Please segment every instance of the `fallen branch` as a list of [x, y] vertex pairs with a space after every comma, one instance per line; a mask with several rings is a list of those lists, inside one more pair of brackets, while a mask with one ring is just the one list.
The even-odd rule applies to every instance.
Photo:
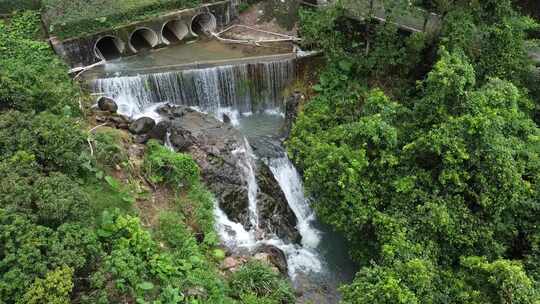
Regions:
[[[91, 156], [94, 156], [94, 150], [92, 144], [92, 139], [90, 135], [87, 138], [87, 142], [88, 142], [90, 148]], [[95, 127], [88, 131], [91, 134], [100, 127], [107, 125], [107, 123], [103, 123]]]
[[103, 61], [100, 61], [91, 65], [83, 67], [79, 67], [75, 68], [69, 70], [69, 74], [77, 73], [74, 77], [73, 79], [76, 79], [85, 72], [97, 66], [103, 65], [107, 62], [105, 60], [101, 60]]

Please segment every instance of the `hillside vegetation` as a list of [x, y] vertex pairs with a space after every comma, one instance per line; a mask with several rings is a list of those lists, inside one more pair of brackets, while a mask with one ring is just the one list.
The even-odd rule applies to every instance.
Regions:
[[39, 14], [28, 10], [0, 23], [0, 303], [49, 304], [78, 303], [151, 303], [156, 304], [193, 303], [289, 303], [293, 293], [287, 281], [264, 265], [255, 263], [244, 264], [232, 277], [221, 273], [218, 267], [225, 254], [219, 246], [214, 226], [214, 198], [202, 183], [198, 166], [189, 155], [175, 153], [155, 142], [150, 142], [146, 147], [134, 144], [127, 133], [107, 127], [100, 127], [90, 132], [91, 122], [85, 115], [88, 97], [66, 74], [67, 67], [57, 59], [47, 43], [42, 41]]
[[536, 22], [517, 13], [510, 0], [487, 0], [483, 1], [433, 1], [444, 18], [440, 35], [431, 37], [421, 33], [409, 34], [399, 31], [392, 23], [380, 24], [369, 20], [357, 22], [347, 18], [347, 12], [337, 7], [318, 12], [306, 10], [302, 15], [302, 31], [306, 44], [325, 50], [328, 64], [314, 90], [316, 95], [305, 104], [288, 141], [289, 153], [303, 171], [307, 190], [314, 200], [317, 213], [322, 220], [346, 235], [351, 247], [351, 255], [362, 266], [353, 283], [343, 288], [344, 303], [540, 303], [540, 144], [538, 80], [525, 50], [526, 33], [538, 27]]

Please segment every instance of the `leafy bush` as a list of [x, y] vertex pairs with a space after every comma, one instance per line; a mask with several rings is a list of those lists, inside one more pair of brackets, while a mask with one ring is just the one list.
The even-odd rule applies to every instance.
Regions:
[[101, 247], [93, 230], [73, 224], [64, 224], [56, 230], [35, 224], [24, 215], [14, 214], [0, 208], [0, 242], [4, 245], [0, 246], [0, 298], [8, 303], [18, 303], [37, 278], [44, 278], [47, 273], [60, 267], [67, 266], [73, 268], [76, 273], [88, 271], [96, 263], [101, 251]]
[[48, 175], [43, 175], [39, 173], [37, 164], [33, 160], [33, 156], [20, 152], [10, 159], [0, 162], [0, 175], [4, 178], [0, 179], [0, 208], [24, 214], [39, 224], [50, 227], [57, 227], [63, 223], [84, 221], [88, 218], [90, 207], [89, 200], [78, 184], [68, 177], [60, 173], [53, 172]]
[[[392, 33], [380, 28], [366, 39], [370, 43], [369, 55], [358, 58], [344, 46], [337, 44], [340, 50], [330, 50], [330, 64], [314, 89], [318, 94], [307, 104], [294, 125], [288, 144], [289, 154], [303, 171], [306, 188], [312, 197], [319, 218], [345, 234], [351, 245], [351, 256], [362, 265], [353, 283], [343, 289], [344, 303], [537, 303], [540, 299], [538, 292], [539, 223], [540, 197], [540, 130], [533, 119], [535, 105], [522, 81], [524, 72], [531, 68], [524, 52], [524, 31], [533, 23], [513, 12], [510, 1], [478, 1], [470, 6], [453, 2], [445, 19], [437, 53], [424, 54], [422, 39], [413, 37], [404, 45], [411, 45], [413, 59], [431, 63], [433, 55], [437, 55], [427, 74], [402, 72], [405, 66], [397, 61], [406, 58], [402, 42], [395, 42]], [[317, 27], [335, 26], [336, 19], [329, 19]], [[321, 41], [321, 47], [337, 45]], [[368, 73], [355, 73], [365, 66]], [[310, 21], [316, 23], [324, 19]]]
[[[114, 283], [114, 292], [108, 296], [112, 299], [128, 294], [142, 301], [172, 296], [170, 286], [180, 287], [175, 293], [177, 298], [185, 298], [190, 301], [206, 301], [210, 303], [222, 303], [225, 298], [225, 288], [223, 284], [209, 266], [196, 243], [182, 225], [181, 221], [176, 221], [170, 213], [162, 215], [160, 222], [159, 236], [170, 246], [170, 250], [161, 249], [148, 231], [141, 228], [138, 218], [105, 212], [103, 217], [99, 233], [109, 248], [103, 267], [100, 271], [105, 275], [109, 275]], [[187, 290], [192, 288], [204, 290], [202, 292], [192, 295], [187, 295]]]
[[94, 137], [94, 142], [95, 156], [98, 163], [108, 166], [112, 168], [125, 162], [129, 159], [125, 150], [122, 146], [123, 136], [121, 132], [115, 129], [103, 128], [97, 131]]
[[81, 151], [87, 149], [86, 141], [80, 129], [76, 127], [77, 123], [73, 119], [56, 115], [49, 113], [43, 113], [36, 115], [29, 113], [23, 113], [15, 111], [0, 114], [0, 160], [9, 158], [19, 151], [25, 151], [35, 156], [36, 161], [45, 171], [61, 171], [67, 173], [74, 174], [80, 171], [81, 163]]
[[24, 295], [21, 303], [34, 304], [67, 304], [71, 303], [70, 294], [74, 285], [72, 281], [73, 273], [73, 269], [64, 266], [48, 273], [44, 279], [37, 278], [29, 289]]
[[145, 161], [144, 165], [146, 173], [153, 182], [166, 184], [172, 186], [186, 186], [188, 187], [199, 182], [199, 169], [192, 157], [186, 154], [176, 153], [170, 150], [157, 142], [158, 141], [150, 140], [147, 145], [148, 148], [145, 157]]
[[68, 68], [54, 53], [47, 43], [39, 39], [41, 22], [38, 13], [28, 11], [16, 15], [10, 20], [9, 27], [0, 20], [0, 60], [2, 68], [0, 72], [0, 109], [10, 108], [25, 111], [34, 111], [39, 112], [47, 110], [56, 113], [74, 112], [78, 111], [77, 101], [79, 97], [79, 93], [66, 72]]
[[273, 272], [269, 267], [257, 261], [253, 261], [243, 265], [239, 270], [234, 273], [231, 278], [230, 285], [233, 296], [238, 299], [243, 303], [250, 304], [260, 303], [277, 304], [294, 303], [295, 297], [290, 284], [277, 273]]

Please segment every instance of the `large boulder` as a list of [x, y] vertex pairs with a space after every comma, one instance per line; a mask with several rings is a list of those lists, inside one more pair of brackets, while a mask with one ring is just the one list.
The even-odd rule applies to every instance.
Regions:
[[142, 117], [132, 122], [129, 126], [129, 131], [134, 134], [137, 135], [149, 133], [155, 126], [156, 124], [154, 120], [152, 118], [148, 117]]
[[118, 106], [114, 100], [110, 98], [106, 97], [100, 97], [98, 100], [97, 105], [98, 103], [98, 108], [102, 111], [110, 112], [112, 113], [116, 113], [118, 109]]

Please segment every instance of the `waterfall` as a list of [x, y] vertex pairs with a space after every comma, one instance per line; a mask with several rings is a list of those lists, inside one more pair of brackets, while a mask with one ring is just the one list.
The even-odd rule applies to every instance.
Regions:
[[259, 227], [259, 223], [257, 207], [257, 197], [258, 187], [256, 179], [254, 155], [250, 146], [246, 138], [244, 137], [243, 145], [232, 152], [236, 156], [238, 161], [238, 165], [243, 169], [245, 182], [248, 188], [248, 204], [249, 218], [252, 229], [256, 234]]
[[[269, 115], [282, 115], [282, 91], [295, 79], [295, 65], [293, 60], [279, 60], [270, 62], [252, 63], [134, 76], [113, 77], [95, 80], [92, 84], [94, 92], [114, 99], [119, 107], [119, 113], [134, 118], [147, 115], [159, 121], [159, 115], [154, 111], [159, 105], [166, 103], [188, 106], [214, 115], [221, 120], [224, 114], [230, 118], [231, 124], [238, 125], [242, 116], [246, 117], [254, 113], [263, 112]], [[287, 201], [297, 218], [297, 228], [302, 237], [302, 245], [287, 243], [275, 236], [260, 235], [257, 202], [258, 187], [256, 177], [255, 156], [248, 141], [244, 138], [243, 144], [232, 152], [240, 169], [241, 167], [248, 195], [248, 209], [250, 228], [246, 229], [242, 224], [231, 221], [215, 201], [216, 228], [225, 245], [235, 248], [253, 249], [262, 244], [274, 245], [282, 250], [287, 257], [289, 276], [294, 279], [299, 272], [322, 272], [323, 266], [317, 248], [321, 233], [312, 226], [314, 216], [304, 195], [300, 176], [288, 158], [284, 154], [278, 158], [268, 160], [267, 164], [285, 195]], [[167, 133], [166, 145], [171, 146], [169, 137]]]
[[302, 246], [313, 249], [317, 247], [320, 241], [320, 231], [319, 231], [311, 225], [315, 218], [314, 213], [310, 207], [308, 202], [304, 195], [302, 182], [299, 173], [291, 162], [288, 157], [285, 156], [280, 158], [271, 159], [267, 162], [269, 167], [284, 193], [290, 207], [296, 215], [298, 221], [297, 228], [302, 237]]
[[315, 218], [314, 214], [309, 205], [308, 201], [304, 195], [303, 186], [300, 175], [285, 153], [282, 157], [270, 159], [267, 162], [271, 171], [285, 195], [287, 201], [290, 207], [297, 218], [297, 228], [302, 237], [302, 246], [291, 244], [285, 244], [279, 241], [273, 243], [286, 253], [289, 266], [289, 275], [293, 280], [299, 272], [321, 272], [323, 267], [320, 257], [316, 249], [319, 244], [321, 232], [314, 228], [312, 224]]
[[180, 105], [197, 107], [202, 111], [217, 114], [221, 108], [244, 113], [248, 113], [266, 109], [281, 108], [282, 93], [286, 86], [290, 84], [295, 76], [295, 67], [294, 60], [287, 59], [267, 62], [238, 64], [199, 69], [176, 71], [134, 76], [127, 76], [98, 79], [92, 83], [94, 92], [113, 98], [118, 103], [119, 113], [131, 117], [137, 117], [153, 104], [164, 102]]

